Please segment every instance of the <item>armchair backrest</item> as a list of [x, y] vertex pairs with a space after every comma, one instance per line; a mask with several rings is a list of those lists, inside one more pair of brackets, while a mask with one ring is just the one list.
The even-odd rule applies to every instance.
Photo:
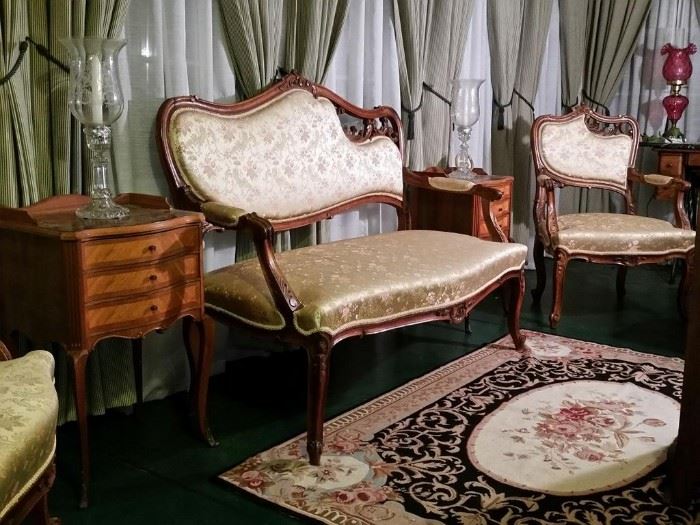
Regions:
[[627, 169], [634, 166], [639, 140], [639, 126], [633, 118], [624, 116], [608, 117], [595, 112], [586, 106], [576, 106], [571, 113], [562, 116], [544, 115], [535, 119], [531, 131], [531, 143], [535, 167], [538, 174], [543, 172], [560, 183], [573, 186], [602, 188], [625, 194], [627, 187]]
[[[400, 120], [392, 108], [384, 107], [368, 110], [354, 106], [326, 88], [293, 73], [254, 97], [240, 103], [224, 104], [208, 102], [192, 97], [178, 97], [167, 100], [160, 108], [158, 143], [176, 206], [197, 210], [202, 203], [212, 201], [257, 214], [271, 221], [277, 229], [300, 226], [366, 202], [385, 202], [399, 208], [402, 203], [402, 165]], [[360, 128], [343, 129], [338, 114], [348, 115], [359, 121]]]

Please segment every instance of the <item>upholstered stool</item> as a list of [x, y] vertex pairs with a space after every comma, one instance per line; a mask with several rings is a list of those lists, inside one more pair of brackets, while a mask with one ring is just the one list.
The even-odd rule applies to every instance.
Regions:
[[21, 358], [11, 359], [8, 350], [0, 342], [0, 522], [4, 525], [19, 523], [30, 516], [34, 523], [50, 523], [46, 496], [53, 483], [55, 475], [54, 457], [58, 401], [53, 381], [54, 373], [54, 360], [51, 354], [45, 351], [33, 351]]

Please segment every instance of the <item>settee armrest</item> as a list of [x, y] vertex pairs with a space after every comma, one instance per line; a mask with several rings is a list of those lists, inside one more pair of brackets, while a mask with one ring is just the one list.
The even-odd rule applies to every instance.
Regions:
[[445, 172], [433, 171], [415, 172], [404, 167], [403, 174], [404, 184], [408, 187], [420, 188], [424, 190], [471, 195], [480, 198], [484, 220], [492, 239], [501, 242], [510, 242], [493, 215], [493, 211], [490, 205], [492, 201], [497, 201], [503, 196], [503, 192], [495, 188], [482, 185], [477, 182], [447, 177]]
[[684, 201], [685, 193], [690, 190], [691, 186], [688, 182], [679, 178], [655, 173], [647, 174], [640, 173], [634, 168], [628, 168], [627, 177], [630, 182], [642, 183], [659, 188], [665, 188], [669, 189], [673, 192], [674, 202], [674, 213], [676, 226], [683, 229], [691, 229], [691, 225], [684, 206]]
[[237, 231], [246, 230], [251, 232], [258, 260], [266, 282], [278, 310], [283, 315], [286, 325], [290, 326], [293, 322], [293, 315], [296, 310], [300, 309], [303, 305], [292, 290], [275, 257], [274, 244], [274, 237], [275, 231], [273, 226], [268, 220], [253, 213], [247, 213], [237, 218]]
[[207, 221], [216, 226], [224, 228], [237, 228], [241, 217], [249, 213], [248, 211], [221, 203], [214, 201], [209, 201], [201, 204], [201, 209], [204, 214]]

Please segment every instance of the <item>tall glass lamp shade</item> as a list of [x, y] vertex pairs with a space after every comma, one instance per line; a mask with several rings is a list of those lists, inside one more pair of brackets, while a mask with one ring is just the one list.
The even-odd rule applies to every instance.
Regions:
[[450, 113], [452, 124], [456, 130], [460, 144], [454, 160], [457, 169], [450, 174], [455, 178], [472, 179], [479, 176], [473, 173], [473, 163], [468, 146], [472, 128], [478, 121], [480, 116], [479, 101], [479, 88], [485, 80], [479, 79], [455, 79], [452, 83]]
[[127, 41], [121, 40], [92, 37], [62, 39], [61, 43], [69, 50], [71, 58], [70, 63], [69, 106], [71, 113], [82, 123], [88, 147], [91, 151], [91, 203], [75, 211], [78, 216], [85, 219], [119, 219], [129, 215], [129, 209], [114, 203], [108, 181], [111, 175], [111, 124], [116, 121], [123, 111], [124, 103], [119, 80], [116, 57]]

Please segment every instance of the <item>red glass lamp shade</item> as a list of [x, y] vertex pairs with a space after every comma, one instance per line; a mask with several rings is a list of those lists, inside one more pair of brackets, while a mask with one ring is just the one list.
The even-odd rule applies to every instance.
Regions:
[[689, 102], [687, 96], [676, 94], [665, 96], [662, 103], [671, 122], [674, 127], [676, 122], [680, 119]]
[[661, 48], [661, 55], [668, 55], [664, 63], [662, 70], [663, 78], [670, 84], [686, 84], [692, 73], [692, 64], [689, 56], [697, 51], [695, 44], [690, 43], [686, 48], [677, 48], [668, 43]]

